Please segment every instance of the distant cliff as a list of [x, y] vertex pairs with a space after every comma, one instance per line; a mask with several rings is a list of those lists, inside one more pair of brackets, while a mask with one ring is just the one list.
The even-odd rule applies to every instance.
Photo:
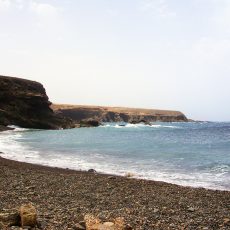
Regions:
[[33, 81], [17, 78], [12, 77], [0, 76], [0, 130], [4, 130], [9, 125], [16, 125], [22, 127], [28, 128], [49, 129], [53, 129], [68, 128], [73, 127], [73, 123], [69, 118], [65, 118], [60, 115], [56, 115], [50, 107], [51, 103], [49, 101], [44, 88], [40, 83]]
[[73, 120], [78, 123], [82, 121], [94, 120], [100, 122], [128, 122], [132, 123], [147, 122], [145, 123], [158, 121], [167, 122], [187, 122], [188, 120], [186, 116], [182, 112], [177, 111], [146, 109], [125, 108], [119, 107], [110, 107], [92, 106], [70, 105], [63, 105], [53, 104], [52, 109], [58, 113]]

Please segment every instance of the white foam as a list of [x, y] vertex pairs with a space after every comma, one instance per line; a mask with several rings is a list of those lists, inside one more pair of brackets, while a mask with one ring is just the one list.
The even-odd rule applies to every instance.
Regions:
[[115, 128], [120, 129], [129, 128], [133, 128], [137, 129], [138, 128], [158, 128], [156, 129], [162, 128], [179, 129], [182, 127], [170, 125], [154, 124], [148, 124], [140, 123], [136, 124], [126, 123], [124, 124], [114, 123], [112, 124], [106, 124], [100, 127], [109, 128]]
[[[188, 173], [190, 172], [182, 172], [178, 170], [174, 170], [170, 165], [166, 165], [166, 162], [162, 167], [162, 163], [153, 160], [149, 161], [137, 161], [133, 159], [124, 158], [120, 158], [96, 152], [82, 152], [77, 152], [71, 155], [66, 153], [66, 155], [61, 152], [58, 153], [53, 151], [40, 152], [19, 141], [23, 138], [23, 132], [13, 131], [7, 131], [9, 132], [0, 133], [0, 151], [4, 153], [3, 157], [10, 159], [24, 162], [33, 163], [55, 167], [75, 169], [76, 170], [86, 170], [93, 168], [99, 172], [124, 176], [128, 173], [131, 173], [136, 178], [140, 178], [159, 181], [164, 181], [170, 183], [186, 186], [199, 187], [203, 187], [213, 189], [226, 190], [226, 189], [230, 190], [230, 187], [226, 188], [226, 182], [228, 179], [230, 185], [230, 179], [226, 177], [225, 185], [220, 185], [226, 173], [229, 173], [229, 165], [222, 165], [216, 166], [211, 169], [207, 169], [207, 171]], [[131, 125], [130, 128], [134, 126], [139, 127], [141, 126], [139, 125]], [[121, 128], [126, 126], [120, 126]]]
[[12, 128], [15, 129], [11, 131], [21, 131], [19, 132], [23, 131], [27, 131], [31, 129], [26, 128], [22, 128], [18, 126], [12, 125], [10, 125], [6, 127]]
[[177, 126], [163, 125], [155, 125], [153, 124], [149, 127], [156, 128], [166, 128], [177, 129], [182, 128]]
[[8, 132], [1, 133], [0, 136], [1, 141], [0, 142], [0, 148], [1, 152], [3, 152], [5, 158], [12, 159], [12, 160], [25, 161], [27, 162], [27, 159], [34, 159], [33, 162], [36, 162], [39, 156], [38, 152], [25, 147], [24, 145], [20, 144], [19, 140], [23, 137], [22, 136], [19, 132], [12, 131], [8, 131]]

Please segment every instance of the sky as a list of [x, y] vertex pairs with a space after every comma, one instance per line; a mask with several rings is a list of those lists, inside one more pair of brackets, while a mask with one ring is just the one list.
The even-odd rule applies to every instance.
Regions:
[[0, 0], [0, 75], [20, 77], [41, 82], [44, 86], [51, 101], [57, 103], [116, 106], [180, 110], [188, 117], [197, 120], [224, 121], [230, 121], [230, 0], [85, 0]]

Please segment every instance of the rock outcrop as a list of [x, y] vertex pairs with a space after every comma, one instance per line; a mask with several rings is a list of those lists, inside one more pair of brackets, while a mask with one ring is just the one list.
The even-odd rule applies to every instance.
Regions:
[[17, 209], [5, 209], [3, 213], [1, 210], [0, 215], [0, 229], [6, 229], [6, 227], [11, 226], [18, 226], [20, 223], [20, 217], [19, 213]]
[[70, 118], [76, 122], [79, 123], [83, 121], [87, 121], [91, 119], [92, 120], [100, 122], [121, 122], [138, 123], [142, 122], [146, 123], [159, 121], [164, 122], [187, 122], [188, 120], [186, 116], [182, 113], [178, 111], [161, 110], [145, 109], [126, 108], [118, 107], [112, 107], [90, 106], [66, 105], [61, 105], [53, 104], [52, 106], [53, 110], [62, 115]]
[[37, 218], [37, 212], [34, 206], [30, 203], [28, 204], [23, 205], [18, 209], [4, 209], [3, 213], [0, 209], [0, 229], [23, 229], [19, 227], [24, 227], [27, 229], [31, 229], [31, 227], [33, 227], [37, 226], [38, 223]]
[[79, 127], [96, 127], [102, 122], [121, 122], [138, 123], [142, 122], [146, 123], [160, 121], [166, 122], [183, 121], [189, 121], [183, 113], [177, 111], [142, 109], [115, 107], [86, 106], [58, 105], [52, 105], [49, 101], [44, 88], [40, 83], [33, 81], [12, 77], [0, 76], [0, 131], [8, 130], [10, 125], [14, 125], [27, 128], [48, 129], [55, 129]]
[[17, 78], [12, 77], [0, 76], [0, 130], [4, 130], [9, 125], [14, 125], [27, 128], [50, 129], [70, 128], [73, 127], [73, 122], [68, 118], [64, 118], [63, 116], [55, 114], [51, 108], [50, 109], [51, 102], [49, 102], [48, 97], [44, 88], [40, 83], [33, 81]]

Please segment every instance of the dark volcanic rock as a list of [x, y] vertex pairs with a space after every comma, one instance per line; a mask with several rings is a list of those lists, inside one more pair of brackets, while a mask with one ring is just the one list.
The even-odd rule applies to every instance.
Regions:
[[[9, 125], [16, 125], [22, 127], [29, 128], [48, 129], [52, 129], [69, 128], [73, 127], [72, 121], [68, 118], [65, 118], [60, 115], [56, 115], [50, 107], [51, 103], [49, 101], [44, 88], [40, 83], [33, 81], [17, 78], [12, 77], [0, 76], [0, 125], [3, 127]], [[3, 128], [0, 129], [4, 130]]]
[[14, 128], [7, 127], [2, 125], [0, 125], [0, 133], [2, 131], [13, 130]]
[[89, 169], [88, 172], [93, 173], [97, 173], [96, 170], [92, 169]]
[[[3, 229], [4, 229], [9, 226], [14, 226], [12, 225], [18, 226], [20, 222], [20, 220], [19, 213], [17, 209], [11, 209], [9, 210], [4, 210], [4, 212], [0, 212], [0, 229]], [[1, 225], [5, 227], [3, 228], [3, 227], [1, 228]]]
[[88, 119], [90, 120], [82, 120], [80, 123], [80, 127], [98, 127], [100, 124], [100, 122], [96, 120]]

